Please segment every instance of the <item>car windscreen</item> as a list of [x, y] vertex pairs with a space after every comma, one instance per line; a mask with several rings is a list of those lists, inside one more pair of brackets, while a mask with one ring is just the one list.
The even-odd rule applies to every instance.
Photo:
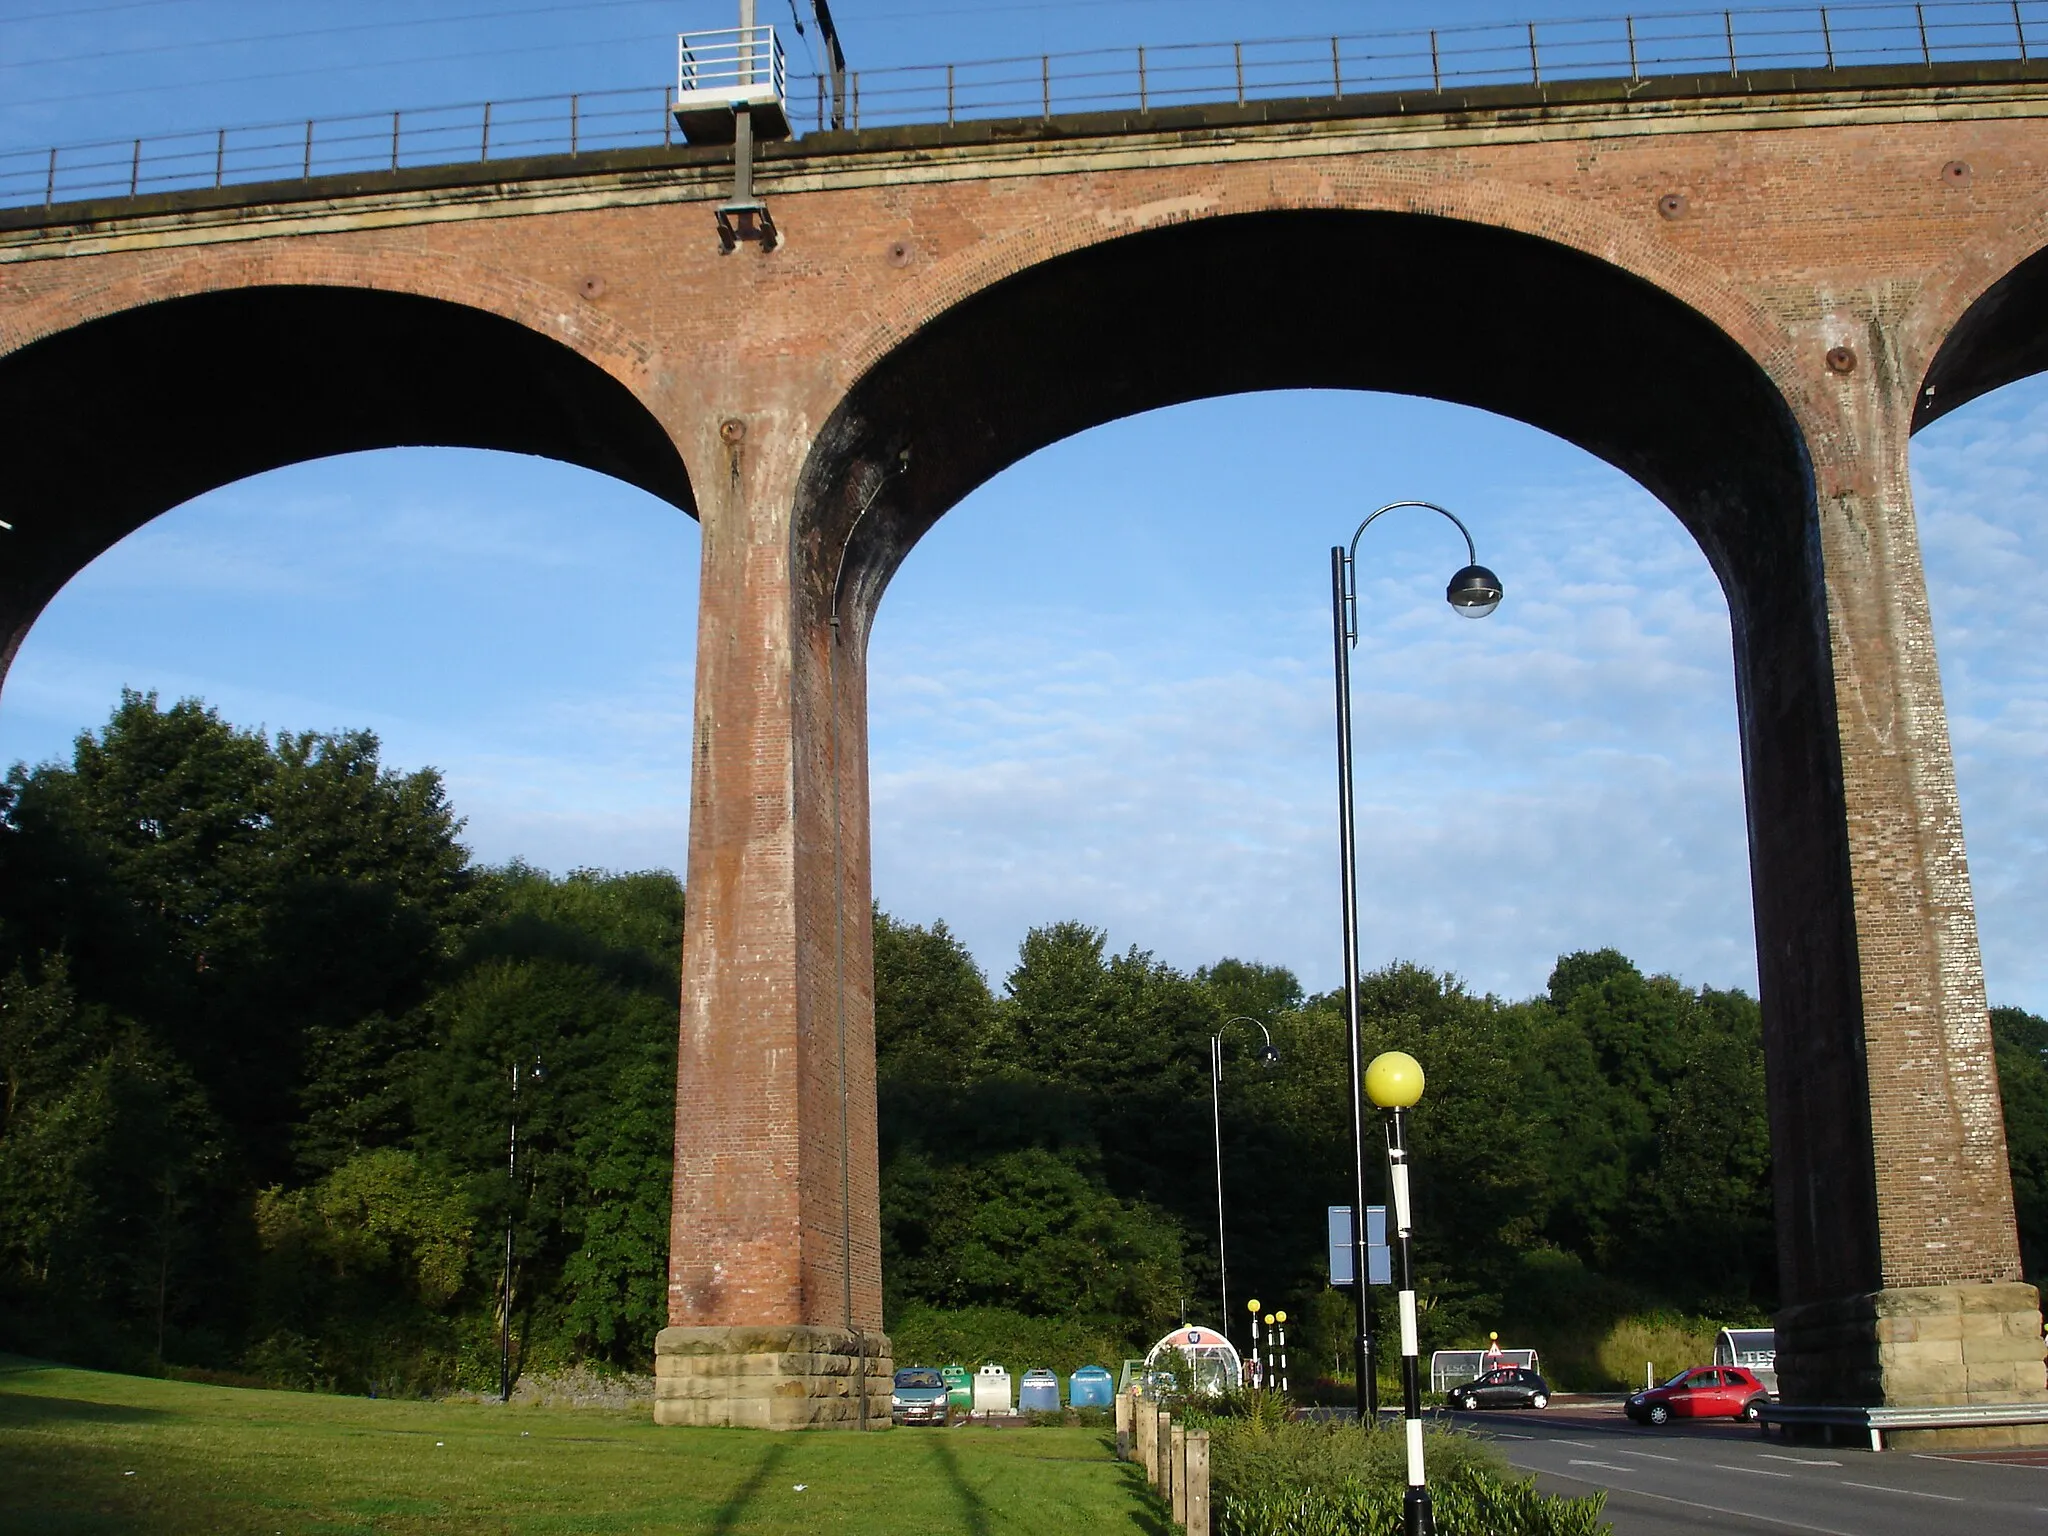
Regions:
[[900, 1388], [942, 1388], [945, 1384], [937, 1371], [914, 1369], [906, 1369], [896, 1373], [895, 1385]]
[[1661, 1384], [1666, 1387], [1676, 1387], [1684, 1385], [1687, 1379], [1696, 1368], [1689, 1367], [1679, 1371], [1673, 1376]]

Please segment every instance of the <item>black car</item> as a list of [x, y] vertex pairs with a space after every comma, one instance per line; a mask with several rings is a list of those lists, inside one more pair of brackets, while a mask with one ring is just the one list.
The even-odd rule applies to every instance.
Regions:
[[1451, 1388], [1446, 1396], [1450, 1407], [1469, 1411], [1485, 1408], [1545, 1408], [1551, 1398], [1547, 1381], [1534, 1371], [1516, 1367], [1504, 1367], [1486, 1373], [1476, 1379]]

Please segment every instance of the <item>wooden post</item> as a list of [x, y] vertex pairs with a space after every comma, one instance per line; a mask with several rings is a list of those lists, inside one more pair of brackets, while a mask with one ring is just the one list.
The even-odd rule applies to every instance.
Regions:
[[1172, 1438], [1172, 1419], [1168, 1412], [1159, 1409], [1155, 1414], [1154, 1455], [1155, 1465], [1154, 1486], [1162, 1497], [1170, 1501], [1172, 1494], [1170, 1450]]
[[1144, 1471], [1148, 1482], [1155, 1481], [1156, 1477], [1152, 1448], [1156, 1425], [1152, 1411], [1142, 1398], [1134, 1398], [1133, 1409], [1136, 1416], [1136, 1438], [1139, 1464]]
[[1188, 1513], [1186, 1434], [1184, 1425], [1175, 1422], [1171, 1427], [1169, 1462], [1171, 1488], [1169, 1494], [1173, 1521], [1185, 1527]]
[[1210, 1536], [1209, 1471], [1209, 1431], [1195, 1431], [1186, 1436], [1186, 1470], [1187, 1492], [1184, 1521], [1186, 1536]]
[[1133, 1394], [1119, 1392], [1115, 1399], [1116, 1456], [1121, 1461], [1129, 1461], [1132, 1455]]

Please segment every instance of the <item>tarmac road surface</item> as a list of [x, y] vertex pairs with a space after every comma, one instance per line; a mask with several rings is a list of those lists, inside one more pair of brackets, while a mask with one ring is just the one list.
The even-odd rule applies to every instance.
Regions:
[[1607, 1489], [1606, 1515], [1617, 1536], [1689, 1536], [1707, 1532], [1765, 1536], [1811, 1533], [1823, 1536], [2042, 1536], [2048, 1532], [2048, 1455], [2038, 1450], [1938, 1454], [1789, 1445], [1740, 1425], [1705, 1424], [1654, 1430], [1632, 1426], [1617, 1408], [1555, 1407], [1545, 1411], [1456, 1413], [1449, 1420], [1492, 1441], [1515, 1467], [1535, 1472], [1546, 1491], [1575, 1494]]

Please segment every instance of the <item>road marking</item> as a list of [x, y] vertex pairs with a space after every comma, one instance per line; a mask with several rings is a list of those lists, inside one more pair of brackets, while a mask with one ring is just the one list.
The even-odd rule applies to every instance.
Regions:
[[1779, 1478], [1791, 1479], [1793, 1474], [1786, 1473], [1765, 1469], [1758, 1469], [1729, 1464], [1718, 1464], [1711, 1464], [1721, 1470], [1728, 1470], [1746, 1473], [1750, 1475], [1761, 1475]]
[[1594, 1460], [1578, 1459], [1570, 1459], [1567, 1465], [1597, 1467], [1619, 1473], [1627, 1473], [1634, 1469]]
[[1613, 1449], [1615, 1454], [1622, 1454], [1674, 1463], [1683, 1464], [1683, 1459], [1666, 1455], [1631, 1450], [1617, 1447]]
[[1523, 1440], [1534, 1440], [1539, 1438], [1531, 1435], [1501, 1431], [1495, 1431], [1496, 1437]]
[[[1632, 1497], [1661, 1501], [1799, 1531], [1815, 1533], [1819, 1536], [1867, 1536], [1867, 1533], [1852, 1532], [1735, 1509], [1648, 1491], [1632, 1487], [1613, 1490]], [[1582, 1477], [1575, 1478], [1570, 1474], [1548, 1474], [1569, 1481], [1580, 1481], [1594, 1487], [1606, 1486]]]
[[1761, 1457], [1810, 1466], [1838, 1467], [1844, 1464], [1839, 1461], [1793, 1456], [1780, 1453], [1760, 1452]]
[[1555, 1439], [1550, 1443], [1566, 1445], [1577, 1448], [1592, 1449], [1597, 1448], [1590, 1443], [1559, 1438]]
[[1961, 1496], [1944, 1495], [1881, 1485], [1875, 1485], [1847, 1480], [1841, 1480], [1843, 1485], [1873, 1491], [1878, 1491], [1950, 1502], [1966, 1502]]

